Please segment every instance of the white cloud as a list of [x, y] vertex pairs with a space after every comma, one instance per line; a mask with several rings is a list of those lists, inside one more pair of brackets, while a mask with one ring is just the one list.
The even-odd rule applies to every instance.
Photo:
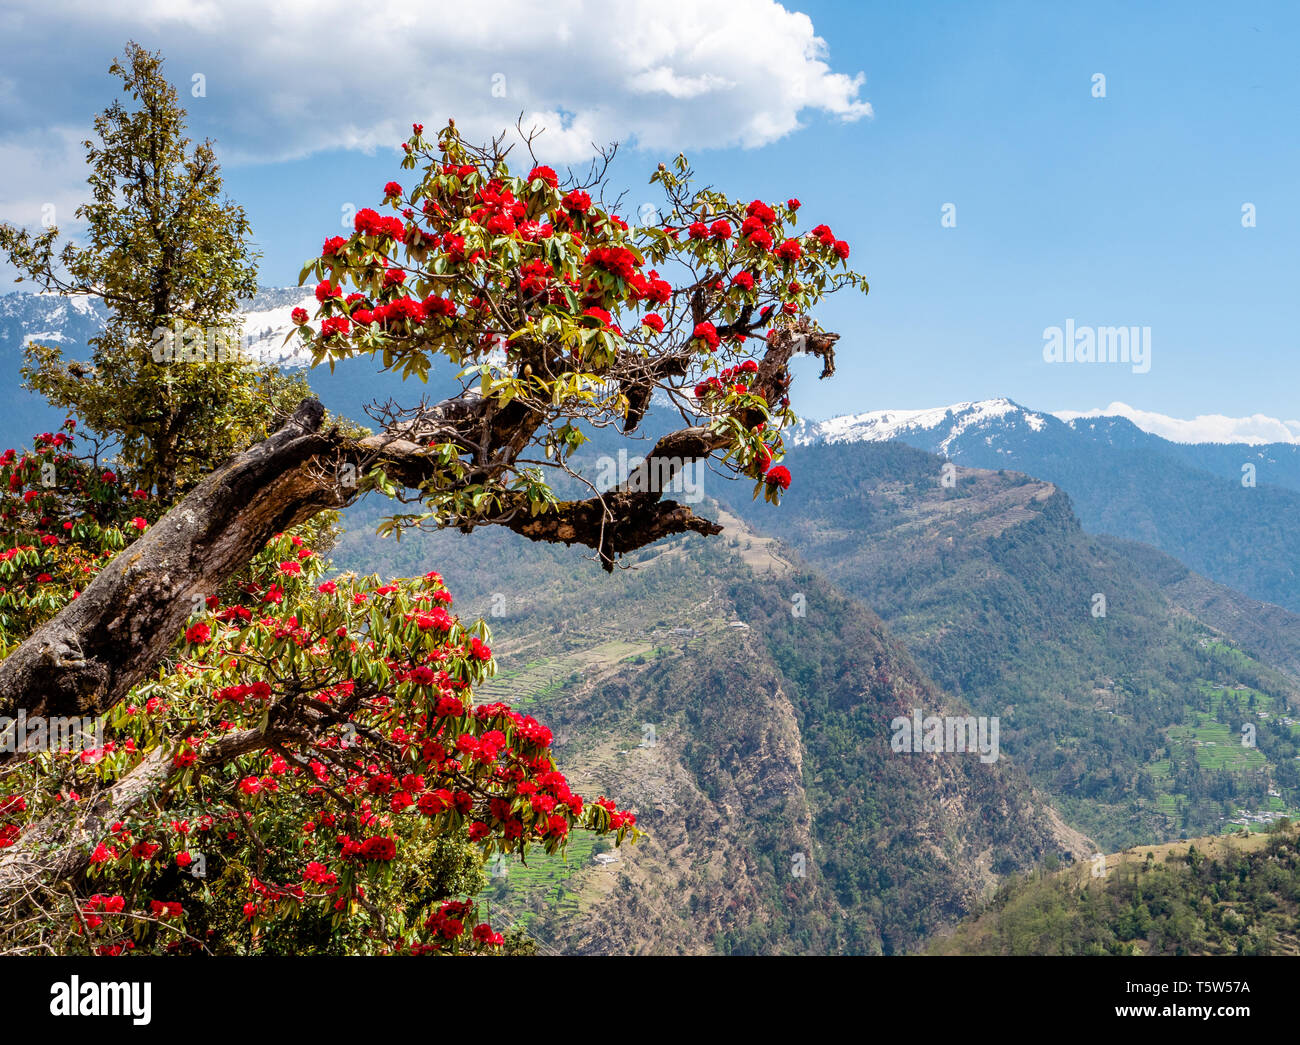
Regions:
[[[19, 224], [35, 227], [43, 223], [65, 225], [72, 223], [74, 211], [84, 196], [85, 182], [84, 151], [81, 142], [89, 135], [89, 127], [69, 127], [59, 126], [37, 136], [27, 135], [11, 138], [0, 138], [0, 212]], [[76, 184], [68, 183], [71, 179], [59, 177], [60, 172], [74, 172]]]
[[[498, 0], [492, 4], [423, 5], [405, 0], [285, 0], [269, 6], [258, 0], [143, 0], [127, 5], [106, 5], [97, 0], [25, 0], [30, 15], [19, 19], [0, 50], [27, 114], [3, 118], [39, 124], [55, 101], [42, 93], [42, 77], [21, 75], [34, 57], [61, 51], [60, 75], [89, 68], [100, 75], [128, 37], [164, 51], [169, 74], [192, 111], [206, 105], [227, 161], [292, 159], [341, 145], [366, 149], [395, 146], [417, 121], [436, 128], [449, 116], [477, 139], [498, 132], [519, 117], [548, 128], [538, 149], [557, 162], [585, 161], [593, 145], [616, 140], [658, 151], [767, 144], [797, 130], [808, 112], [852, 122], [872, 113], [860, 95], [864, 77], [834, 72], [810, 18], [769, 0], [575, 0]], [[81, 106], [80, 120], [102, 107], [103, 96], [89, 91], [63, 91], [56, 104]], [[188, 97], [193, 73], [206, 76], [206, 99]]]
[[[40, 232], [43, 226], [57, 225], [61, 231], [77, 231], [83, 224], [74, 217], [74, 212], [87, 196], [84, 150], [81, 144], [89, 134], [91, 128], [58, 126], [38, 135], [27, 135], [0, 139], [0, 219]], [[7, 289], [36, 289], [29, 282], [15, 288], [8, 286], [20, 273], [6, 262], [0, 262], [0, 287]]]
[[1300, 443], [1300, 421], [1286, 421], [1260, 414], [1237, 418], [1218, 414], [1200, 415], [1191, 419], [1180, 419], [1157, 413], [1137, 409], [1121, 402], [1114, 402], [1107, 407], [1083, 411], [1059, 411], [1054, 415], [1065, 421], [1080, 418], [1119, 416], [1127, 419], [1142, 430], [1174, 442], [1185, 443]]

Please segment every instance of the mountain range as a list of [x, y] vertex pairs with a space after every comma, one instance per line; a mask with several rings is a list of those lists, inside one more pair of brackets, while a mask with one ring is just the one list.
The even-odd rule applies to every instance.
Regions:
[[1049, 413], [1033, 411], [1004, 398], [918, 411], [874, 411], [803, 425], [793, 436], [797, 446], [898, 441], [974, 468], [1017, 471], [1054, 483], [1066, 490], [1085, 530], [1151, 544], [1207, 577], [1263, 601], [1300, 612], [1300, 550], [1292, 537], [1300, 528], [1300, 445], [1285, 443], [1253, 444], [1176, 443], [1142, 430], [1122, 417], [1077, 417], [1067, 422]]

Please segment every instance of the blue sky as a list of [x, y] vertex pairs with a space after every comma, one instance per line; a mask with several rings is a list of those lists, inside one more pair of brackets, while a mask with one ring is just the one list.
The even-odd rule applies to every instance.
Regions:
[[[1294, 75], [1300, 16], [1294, 4], [1049, 5], [1028, 3], [796, 4], [827, 48], [819, 61], [808, 59], [795, 21], [765, 0], [600, 5], [565, 3], [555, 48], [532, 45], [554, 25], [499, 29], [540, 5], [526, 5], [464, 33], [453, 55], [440, 57], [435, 44], [388, 50], [387, 39], [419, 33], [401, 14], [335, 53], [331, 3], [288, 5], [270, 23], [254, 4], [239, 12], [156, 2], [124, 15], [77, 2], [17, 6], [0, 19], [0, 217], [26, 223], [44, 192], [67, 211], [77, 192], [76, 132], [109, 98], [108, 63], [128, 37], [163, 50], [189, 108], [194, 135], [217, 137], [230, 193], [247, 208], [263, 253], [263, 283], [287, 285], [325, 237], [339, 231], [341, 207], [375, 205], [381, 184], [400, 173], [389, 143], [412, 119], [436, 126], [449, 113], [482, 127], [511, 122], [523, 107], [572, 123], [553, 140], [562, 159], [579, 156], [584, 132], [633, 140], [614, 170], [630, 201], [654, 200], [644, 181], [658, 160], [685, 146], [702, 177], [738, 196], [801, 197], [809, 224], [824, 220], [853, 244], [853, 264], [873, 281], [871, 295], [828, 302], [818, 318], [843, 335], [839, 374], [833, 382], [801, 381], [797, 400], [808, 416], [1006, 396], [1040, 410], [1083, 410], [1117, 401], [1183, 418], [1208, 413], [1300, 418], [1294, 390], [1300, 344], [1300, 212], [1300, 79]], [[1122, 364], [1048, 364], [1042, 359], [1043, 329], [1071, 319], [1078, 325], [1151, 327], [1151, 368], [1141, 374]], [[673, 69], [671, 90], [624, 90], [628, 64], [650, 51], [656, 76]], [[60, 75], [44, 86], [36, 60], [45, 37], [64, 54]], [[206, 96], [187, 98], [193, 69], [205, 75]], [[511, 86], [503, 99], [489, 91], [494, 74]], [[1256, 208], [1256, 228], [1242, 227], [1242, 206]], [[955, 205], [956, 227], [941, 225], [943, 205]], [[1105, 75], [1105, 98], [1092, 96], [1095, 73]], [[714, 69], [726, 90], [705, 90]]]

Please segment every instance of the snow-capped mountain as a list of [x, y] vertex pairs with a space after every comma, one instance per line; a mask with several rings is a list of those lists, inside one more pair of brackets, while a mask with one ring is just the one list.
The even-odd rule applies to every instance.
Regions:
[[99, 299], [81, 295], [67, 297], [53, 294], [20, 292], [0, 295], [0, 356], [7, 358], [14, 351], [20, 356], [22, 347], [31, 340], [63, 345], [84, 345], [89, 338], [103, 330], [108, 314], [107, 310]]
[[[1004, 397], [927, 409], [879, 410], [801, 424], [792, 435], [795, 445], [899, 441], [975, 467], [1016, 469], [1048, 480], [1053, 467], [1042, 462], [1095, 454], [1101, 450], [1154, 453], [1226, 478], [1241, 479], [1243, 464], [1254, 465], [1256, 481], [1300, 489], [1300, 445], [1288, 438], [1264, 442], [1263, 434], [1287, 435], [1291, 423], [1263, 417], [1233, 419], [1211, 414], [1191, 422], [1127, 408], [1128, 414], [1101, 415], [1097, 411], [1052, 413], [1032, 410]], [[1241, 431], [1257, 436], [1235, 441], [1199, 438], [1208, 435], [1226, 435]], [[1183, 436], [1176, 440], [1165, 436], [1165, 431]]]
[[[301, 349], [299, 340], [293, 336], [292, 309], [301, 306], [314, 316], [317, 305], [313, 291], [307, 287], [262, 288], [241, 313], [240, 342], [243, 352], [253, 359], [303, 373], [317, 396], [332, 411], [367, 425], [369, 404], [395, 399], [406, 405], [425, 396], [440, 398], [454, 391], [449, 376], [455, 368], [432, 371], [428, 385], [402, 382], [400, 374], [380, 372], [379, 361], [364, 357], [338, 361], [333, 371], [326, 367], [307, 370], [311, 357]], [[51, 430], [63, 422], [64, 414], [51, 408], [42, 398], [22, 387], [23, 347], [32, 341], [58, 345], [69, 359], [87, 360], [91, 354], [89, 340], [104, 329], [110, 314], [98, 299], [22, 292], [0, 295], [0, 449], [25, 444], [34, 433]]]
[[1005, 397], [926, 410], [886, 410], [846, 416], [805, 425], [795, 434], [790, 463], [797, 476], [800, 446], [839, 445], [849, 454], [851, 443], [897, 441], [971, 467], [1019, 472], [1054, 484], [1067, 494], [1086, 529], [1152, 544], [1203, 574], [1255, 597], [1300, 612], [1300, 551], [1294, 547], [1294, 533], [1300, 529], [1300, 445], [1289, 441], [1268, 443], [1176, 442], [1144, 430], [1124, 416], [1059, 416], [1026, 408]]
[[[0, 357], [7, 365], [10, 354], [21, 355], [21, 348], [32, 341], [57, 344], [74, 356], [82, 356], [89, 339], [104, 330], [109, 312], [100, 300], [82, 295], [71, 296], [43, 293], [11, 293], [0, 297]], [[289, 367], [303, 367], [310, 362], [309, 356], [301, 351], [296, 340], [284, 341], [294, 328], [291, 318], [292, 309], [301, 305], [314, 314], [317, 302], [309, 289], [295, 288], [263, 288], [247, 305], [241, 316], [240, 338], [243, 351], [254, 359]]]
[[823, 422], [802, 424], [793, 436], [795, 444], [902, 441], [948, 456], [967, 433], [974, 433], [992, 446], [1004, 432], [1022, 427], [1034, 432], [1044, 431], [1052, 416], [1029, 411], [1005, 397], [975, 402], [965, 402], [937, 408], [905, 410], [882, 410], [835, 417]]
[[242, 314], [241, 343], [245, 353], [255, 359], [288, 367], [304, 367], [310, 363], [310, 354], [302, 351], [300, 342], [295, 338], [285, 342], [295, 328], [290, 314], [295, 307], [304, 307], [310, 315], [314, 315], [318, 304], [311, 290], [296, 288], [261, 289]]

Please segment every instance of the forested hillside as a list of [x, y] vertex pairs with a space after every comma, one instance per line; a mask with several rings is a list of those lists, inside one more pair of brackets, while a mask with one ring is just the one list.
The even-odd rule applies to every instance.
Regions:
[[1002, 887], [984, 912], [934, 941], [928, 952], [949, 955], [1299, 955], [1300, 947], [1300, 833], [1287, 821], [1271, 833], [1238, 838], [1206, 838], [1152, 847], [1141, 846], [1106, 858], [1105, 875], [1093, 875], [1091, 865], [1062, 871], [1039, 870], [1027, 876], [1015, 876]]
[[[1296, 680], [1258, 658], [1274, 647], [1247, 629], [1243, 646], [1233, 617], [1219, 612], [1210, 623], [1193, 616], [1194, 600], [1175, 601], [1164, 589], [1188, 573], [1150, 549], [1131, 557], [1125, 545], [1085, 534], [1072, 512], [1072, 501], [1059, 488], [1015, 473], [954, 469], [937, 457], [899, 444], [860, 443], [799, 448], [787, 458], [799, 480], [779, 514], [736, 502], [744, 517], [765, 526], [877, 611], [938, 684], [983, 713], [1001, 715], [1005, 747], [1058, 803], [1067, 820], [1108, 847], [1223, 830], [1244, 813], [1264, 818], [1300, 808], [1299, 736]], [[1252, 724], [1257, 744], [1244, 748], [1241, 729]], [[1278, 661], [1283, 669], [1294, 664], [1290, 653]]]

